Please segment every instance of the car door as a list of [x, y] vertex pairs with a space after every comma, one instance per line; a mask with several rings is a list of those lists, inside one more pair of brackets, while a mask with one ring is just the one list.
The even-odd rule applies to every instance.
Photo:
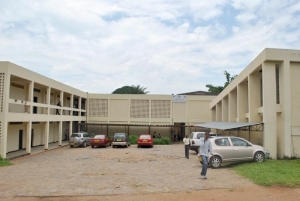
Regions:
[[212, 137], [211, 141], [213, 141], [213, 152], [216, 154], [221, 156], [223, 162], [224, 161], [232, 161], [234, 160], [233, 155], [233, 147], [230, 143], [228, 137], [224, 137], [224, 138], [213, 139]]
[[251, 160], [253, 157], [253, 150], [252, 146], [245, 141], [239, 138], [237, 138], [231, 137], [230, 139], [232, 143], [233, 147], [233, 154], [234, 160]]

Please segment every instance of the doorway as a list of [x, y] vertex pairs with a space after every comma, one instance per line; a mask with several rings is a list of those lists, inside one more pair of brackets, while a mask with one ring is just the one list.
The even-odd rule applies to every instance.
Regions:
[[34, 129], [32, 129], [31, 132], [31, 147], [33, 147], [34, 137]]
[[19, 130], [19, 150], [22, 150], [23, 148], [23, 130]]
[[[35, 106], [33, 106], [33, 114], [37, 114], [37, 107]], [[38, 97], [34, 97], [34, 98], [33, 102], [37, 103], [38, 101]]]

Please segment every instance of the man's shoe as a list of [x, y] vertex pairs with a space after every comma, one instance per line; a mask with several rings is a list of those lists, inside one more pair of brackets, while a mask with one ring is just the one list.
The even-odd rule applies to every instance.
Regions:
[[201, 179], [204, 179], [206, 177], [202, 175], [201, 174]]
[[202, 179], [207, 179], [207, 177], [206, 176], [202, 176], [205, 177]]

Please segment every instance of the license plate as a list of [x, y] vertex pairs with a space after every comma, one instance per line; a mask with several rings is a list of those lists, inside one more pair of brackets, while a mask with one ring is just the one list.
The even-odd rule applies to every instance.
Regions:
[[70, 145], [75, 145], [75, 143], [70, 143]]
[[143, 142], [147, 142], [147, 140], [143, 140]]
[[99, 142], [99, 140], [95, 140], [95, 142]]
[[122, 139], [117, 139], [117, 141], [122, 141]]

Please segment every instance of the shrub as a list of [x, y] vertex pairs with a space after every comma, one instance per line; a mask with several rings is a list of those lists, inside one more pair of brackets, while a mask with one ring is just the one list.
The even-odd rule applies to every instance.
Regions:
[[170, 138], [164, 137], [160, 138], [154, 138], [154, 145], [167, 145], [171, 144]]
[[137, 144], [137, 142], [139, 137], [135, 135], [129, 135], [129, 138], [130, 144]]

